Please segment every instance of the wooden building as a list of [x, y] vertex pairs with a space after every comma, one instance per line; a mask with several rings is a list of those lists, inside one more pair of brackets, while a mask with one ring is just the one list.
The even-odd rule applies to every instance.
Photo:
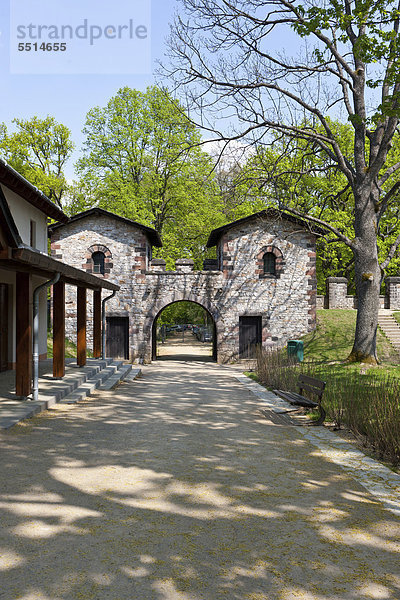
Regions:
[[86, 364], [86, 310], [88, 289], [93, 293], [94, 318], [93, 322], [94, 358], [101, 356], [101, 292], [103, 288], [115, 292], [119, 290], [118, 285], [81, 270], [49, 256], [47, 227], [49, 218], [65, 223], [70, 219], [41, 192], [7, 164], [0, 159], [0, 370], [15, 369], [16, 377], [16, 396], [27, 397], [32, 393], [33, 334], [32, 330], [34, 291], [43, 286], [37, 291], [39, 326], [37, 343], [39, 359], [47, 358], [47, 282], [58, 278], [58, 282], [53, 285], [53, 333], [54, 339], [53, 376], [59, 378], [65, 375], [65, 283], [76, 287], [77, 307], [77, 361], [79, 366]]

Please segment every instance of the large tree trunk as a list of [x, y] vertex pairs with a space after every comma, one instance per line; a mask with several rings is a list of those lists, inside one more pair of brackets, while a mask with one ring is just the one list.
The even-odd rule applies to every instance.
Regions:
[[376, 337], [377, 333], [380, 289], [382, 276], [378, 260], [377, 236], [376, 201], [371, 194], [370, 189], [361, 188], [355, 199], [355, 209], [356, 245], [354, 250], [355, 266], [355, 279], [358, 302], [358, 306], [355, 337], [353, 348], [348, 358], [350, 362], [366, 362], [374, 364], [378, 362], [376, 347]]

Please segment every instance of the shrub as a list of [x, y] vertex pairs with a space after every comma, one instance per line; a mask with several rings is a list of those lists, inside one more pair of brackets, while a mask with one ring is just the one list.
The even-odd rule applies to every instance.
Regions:
[[380, 456], [389, 460], [396, 466], [400, 463], [400, 380], [392, 377], [380, 378], [376, 375], [362, 374], [356, 371], [337, 366], [311, 362], [298, 363], [291, 358], [287, 357], [284, 351], [271, 351], [259, 350], [257, 357], [257, 369], [260, 382], [269, 388], [284, 389], [290, 391], [298, 391], [297, 380], [300, 372], [327, 382], [323, 398], [323, 404], [328, 416], [339, 429], [344, 424], [355, 433], [364, 437], [366, 442], [371, 445]]

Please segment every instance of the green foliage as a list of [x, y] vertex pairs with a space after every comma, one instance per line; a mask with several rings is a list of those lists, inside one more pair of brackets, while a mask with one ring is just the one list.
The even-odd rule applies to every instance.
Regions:
[[77, 170], [81, 178], [72, 190], [69, 210], [71, 214], [95, 205], [153, 227], [163, 236], [164, 248], [156, 254], [166, 259], [168, 268], [173, 267], [174, 260], [179, 257], [193, 258], [197, 267], [201, 266], [204, 255], [207, 232], [223, 222], [218, 192], [212, 173], [212, 159], [199, 148], [200, 137], [198, 132], [180, 107], [165, 90], [152, 86], [143, 92], [124, 87], [103, 108], [97, 107], [88, 112], [84, 132], [86, 137], [83, 149], [83, 157], [77, 162]]
[[67, 188], [67, 183], [63, 171], [65, 164], [72, 154], [74, 146], [70, 138], [70, 130], [49, 116], [41, 120], [36, 116], [29, 120], [15, 118], [12, 122], [15, 126], [15, 132], [9, 133], [4, 123], [0, 125], [0, 151], [3, 157], [9, 164], [29, 181], [40, 189], [54, 202], [61, 206], [63, 196]]
[[158, 319], [158, 325], [169, 324], [206, 324], [210, 322], [211, 318], [208, 312], [201, 306], [189, 301], [178, 301], [166, 307], [161, 313]]
[[[67, 338], [65, 340], [65, 358], [77, 358], [77, 347], [75, 343]], [[52, 330], [49, 330], [47, 340], [47, 358], [53, 358], [53, 334]], [[87, 357], [92, 359], [93, 355], [91, 349], [87, 349]]]
[[[332, 166], [327, 156], [308, 141], [302, 140], [292, 140], [284, 136], [279, 136], [271, 147], [258, 146], [253, 154], [242, 168], [237, 170], [231, 182], [231, 191], [227, 195], [226, 205], [230, 207], [230, 215], [235, 214], [235, 219], [269, 206], [274, 206], [280, 208], [291, 207], [331, 224], [350, 239], [355, 238], [354, 219], [355, 204], [353, 192], [348, 185], [345, 177], [339, 169]], [[329, 233], [317, 240], [317, 269], [318, 293], [324, 293], [326, 278], [332, 276], [342, 276], [349, 278], [349, 293], [355, 293], [353, 253], [349, 247]], [[379, 258], [381, 262], [385, 259], [390, 249], [400, 232], [399, 218], [400, 212], [398, 203], [395, 198], [380, 219], [377, 239]], [[329, 125], [334, 132], [347, 159], [351, 164], [354, 140], [351, 125], [329, 120]], [[394, 136], [393, 145], [388, 154], [385, 170], [400, 162], [400, 135]], [[386, 270], [386, 275], [396, 275], [400, 270], [400, 257], [397, 251]], [[400, 174], [395, 174], [389, 183], [385, 182], [382, 187], [383, 192], [388, 191], [393, 184], [400, 179]]]
[[344, 424], [357, 435], [361, 436], [379, 458], [387, 459], [395, 466], [400, 465], [400, 377], [383, 376], [376, 369], [362, 370], [336, 365], [319, 364], [315, 362], [293, 363], [281, 352], [270, 352], [260, 351], [257, 357], [257, 373], [259, 381], [268, 388], [298, 392], [298, 376], [302, 373], [326, 382], [322, 403], [330, 420], [339, 428]]
[[392, 315], [397, 322], [398, 323], [400, 324], [400, 312], [395, 312], [393, 313], [392, 314]]

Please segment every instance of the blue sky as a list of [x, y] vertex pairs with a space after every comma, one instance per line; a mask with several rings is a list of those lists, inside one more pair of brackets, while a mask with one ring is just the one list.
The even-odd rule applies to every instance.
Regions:
[[[29, 119], [35, 115], [41, 118], [50, 115], [70, 129], [76, 148], [74, 156], [65, 169], [68, 179], [74, 178], [74, 163], [79, 156], [83, 139], [82, 132], [87, 112], [95, 106], [104, 106], [111, 97], [123, 86], [144, 90], [148, 86], [155, 83], [154, 74], [158, 60], [162, 59], [166, 48], [166, 39], [169, 33], [169, 26], [179, 6], [178, 0], [113, 0], [108, 5], [100, 0], [0, 0], [0, 58], [1, 72], [0, 99], [0, 121], [9, 125], [14, 117]], [[27, 23], [36, 18], [40, 24], [42, 18], [55, 19], [60, 18], [60, 23], [81, 22], [86, 16], [90, 22], [108, 25], [110, 20], [114, 23], [119, 23], [128, 15], [140, 20], [140, 7], [147, 5], [151, 10], [150, 40], [151, 46], [151, 65], [149, 74], [117, 74], [113, 73], [93, 74], [61, 74], [56, 70], [56, 74], [33, 74], [28, 70], [23, 74], [10, 73], [10, 57], [14, 60], [10, 46], [19, 60], [22, 54], [17, 52], [16, 23]], [[289, 51], [295, 49], [299, 43], [293, 34], [288, 31], [286, 36], [272, 34], [268, 43], [281, 51], [282, 45]], [[98, 56], [99, 63], [120, 65], [122, 60], [111, 62], [109, 48], [116, 46], [106, 42], [101, 48], [99, 41]], [[135, 63], [130, 73], [137, 73], [141, 64], [149, 53], [145, 51], [146, 56], [134, 56]], [[132, 46], [126, 45], [126, 56], [132, 57]], [[76, 52], [76, 48], [71, 45], [67, 49]], [[51, 60], [58, 60], [53, 51]], [[90, 48], [86, 42], [86, 52]], [[12, 28], [9, 22], [12, 15]], [[26, 52], [23, 58], [28, 58]]]
[[[42, 117], [50, 115], [70, 128], [72, 133], [72, 137], [77, 146], [76, 158], [82, 142], [81, 132], [87, 111], [94, 106], [102, 106], [116, 93], [119, 88], [126, 85], [141, 90], [154, 83], [153, 74], [145, 75], [126, 74], [76, 75], [36, 75], [26, 74], [18, 75], [10, 73], [10, 43], [9, 28], [11, 2], [19, 2], [19, 0], [0, 0], [0, 54], [1, 74], [0, 97], [0, 121], [9, 124], [14, 117], [29, 118], [35, 115]], [[169, 24], [177, 7], [177, 0], [151, 0], [151, 48], [153, 71], [156, 66], [156, 60], [162, 58], [165, 47], [165, 40], [169, 32]], [[100, 22], [103, 2], [96, 0], [96, 17]], [[67, 176], [73, 177], [73, 162], [68, 165]], [[79, 0], [81, 4], [93, 5], [94, 0]], [[62, 0], [63, 7], [78, 0]], [[132, 0], [123, 0], [128, 9], [132, 4]], [[54, 4], [61, 0], [51, 0]], [[29, 0], [33, 3], [41, 0]], [[89, 18], [93, 15], [89, 12]]]

